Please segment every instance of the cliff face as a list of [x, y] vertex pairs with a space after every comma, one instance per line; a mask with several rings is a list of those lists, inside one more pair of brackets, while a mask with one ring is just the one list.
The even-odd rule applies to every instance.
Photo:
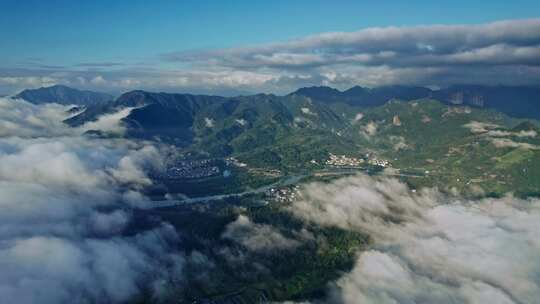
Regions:
[[401, 124], [402, 124], [400, 119], [398, 115], [394, 115], [396, 116], [393, 116], [393, 125], [396, 126], [401, 126]]
[[497, 86], [460, 85], [458, 86], [452, 86], [441, 90], [433, 91], [433, 98], [450, 104], [461, 105], [469, 105], [474, 107], [491, 108], [502, 112], [508, 115], [516, 117], [527, 118], [540, 119], [540, 86], [519, 87]]

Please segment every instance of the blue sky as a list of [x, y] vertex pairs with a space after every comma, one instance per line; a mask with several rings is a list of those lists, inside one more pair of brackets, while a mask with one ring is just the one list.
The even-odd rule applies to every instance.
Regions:
[[[19, 70], [68, 68], [83, 71], [95, 71], [98, 67], [94, 64], [102, 64], [101, 69], [108, 65], [110, 69], [104, 72], [118, 71], [121, 64], [137, 71], [151, 67], [169, 71], [192, 66], [193, 62], [162, 60], [164, 54], [188, 51], [234, 48], [287, 41], [326, 32], [352, 32], [371, 27], [431, 25], [436, 24], [480, 24], [509, 19], [530, 19], [540, 16], [540, 1], [486, 1], [429, 1], [377, 1], [325, 1], [130, 1], [24, 1], [2, 0], [0, 4], [3, 12], [0, 22], [0, 36], [2, 40], [0, 51], [0, 77], [28, 76], [30, 72], [23, 73]], [[0, 85], [0, 93], [9, 89]]]

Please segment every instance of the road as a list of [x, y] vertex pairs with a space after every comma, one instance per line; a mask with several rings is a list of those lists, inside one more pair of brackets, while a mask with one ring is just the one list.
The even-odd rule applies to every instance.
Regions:
[[[283, 179], [274, 183], [245, 191], [236, 193], [212, 195], [208, 196], [172, 200], [152, 201], [150, 206], [146, 209], [151, 209], [171, 207], [188, 204], [199, 203], [215, 200], [220, 200], [252, 194], [264, 193], [265, 192], [272, 188], [281, 187], [297, 184], [302, 179], [312, 176], [337, 175], [348, 175], [357, 173], [353, 171], [340, 169], [342, 170], [329, 170], [315, 171], [310, 174], [300, 175], [294, 175], [286, 177]], [[385, 174], [393, 176], [421, 177], [421, 176], [399, 173], [394, 174]]]
[[215, 200], [219, 200], [247, 195], [252, 194], [262, 193], [267, 191], [272, 188], [278, 187], [282, 187], [296, 184], [296, 183], [309, 175], [293, 175], [285, 178], [277, 182], [254, 189], [249, 190], [237, 193], [225, 194], [214, 195], [176, 200], [154, 201], [151, 202], [151, 206], [146, 208], [149, 209], [162, 208], [188, 204], [205, 202]]

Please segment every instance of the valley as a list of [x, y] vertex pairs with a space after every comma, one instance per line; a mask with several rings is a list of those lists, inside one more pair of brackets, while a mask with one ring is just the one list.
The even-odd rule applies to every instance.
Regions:
[[30, 1], [2, 0], [0, 63], [0, 304], [533, 304], [540, 301], [540, 1], [256, 1], [151, 1], [137, 0], [93, 1]]
[[[328, 296], [326, 286], [352, 267], [358, 252], [368, 252], [374, 245], [370, 232], [308, 222], [297, 217], [292, 210], [305, 199], [306, 186], [317, 184], [330, 186], [343, 180], [368, 177], [377, 180], [393, 180], [407, 188], [402, 195], [413, 197], [431, 189], [450, 199], [502, 198], [510, 193], [517, 197], [528, 198], [540, 195], [540, 129], [537, 120], [508, 115], [495, 109], [453, 100], [445, 101], [422, 97], [427, 91], [416, 88], [394, 87], [367, 91], [356, 88], [341, 93], [320, 88], [305, 88], [284, 96], [262, 94], [229, 98], [215, 96], [156, 93], [137, 91], [127, 93], [110, 102], [79, 107], [64, 123], [72, 128], [83, 128], [91, 124], [98, 126], [101, 117], [125, 113], [119, 120], [124, 133], [114, 133], [103, 130], [87, 130], [84, 136], [92, 140], [127, 139], [147, 145], [158, 145], [167, 153], [160, 166], [146, 169], [151, 182], [142, 190], [148, 200], [143, 208], [134, 210], [135, 220], [127, 231], [139, 231], [165, 221], [181, 234], [181, 248], [190, 261], [184, 270], [186, 282], [167, 289], [167, 298], [176, 299], [181, 303], [269, 303], [274, 301], [322, 299]], [[399, 212], [383, 218], [388, 223], [399, 222]], [[133, 303], [152, 302], [144, 294]]]

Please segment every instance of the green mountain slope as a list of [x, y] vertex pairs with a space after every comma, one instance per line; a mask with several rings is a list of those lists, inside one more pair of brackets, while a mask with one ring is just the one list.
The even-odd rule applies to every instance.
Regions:
[[63, 85], [55, 85], [48, 87], [44, 87], [36, 89], [28, 89], [21, 92], [14, 97], [16, 98], [20, 98], [35, 104], [54, 103], [69, 105], [80, 105], [87, 106], [101, 104], [113, 100], [113, 96], [105, 93], [74, 89]]
[[[246, 165], [248, 174], [275, 178], [292, 174], [311, 174], [318, 171], [343, 168], [343, 164], [329, 162], [330, 154], [359, 161], [349, 169], [364, 170], [387, 167], [385, 172], [404, 179], [415, 187], [436, 186], [448, 191], [498, 195], [510, 191], [523, 195], [540, 192], [538, 163], [540, 141], [536, 124], [513, 118], [495, 110], [458, 104], [450, 104], [431, 99], [406, 101], [392, 100], [376, 107], [359, 106], [346, 100], [319, 100], [299, 94], [280, 96], [262, 94], [231, 98], [199, 95], [154, 93], [134, 91], [125, 94], [110, 104], [93, 107], [67, 121], [70, 125], [78, 125], [97, 118], [104, 113], [110, 113], [124, 107], [134, 108], [124, 121], [128, 129], [127, 136], [164, 141], [175, 144], [182, 153], [200, 158], [217, 158], [234, 157]], [[384, 95], [389, 92], [397, 94], [420, 94], [417, 89], [394, 87], [368, 91]], [[331, 95], [336, 91], [319, 88], [317, 92]], [[357, 88], [352, 91], [365, 92]]]

